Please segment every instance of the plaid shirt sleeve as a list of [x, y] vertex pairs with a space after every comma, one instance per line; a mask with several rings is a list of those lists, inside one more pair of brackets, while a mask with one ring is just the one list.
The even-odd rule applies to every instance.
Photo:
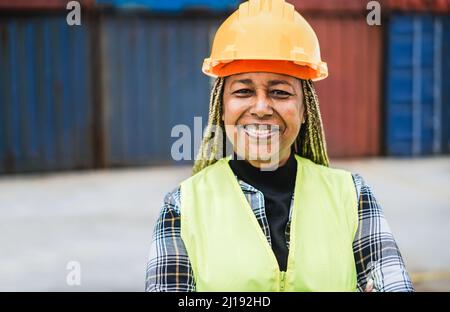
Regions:
[[[374, 286], [377, 291], [414, 291], [413, 287], [405, 267], [401, 254], [385, 219], [381, 207], [377, 202], [370, 187], [366, 184], [361, 176], [354, 173], [353, 177], [359, 201], [359, 222], [353, 245], [353, 249], [357, 272], [357, 287], [359, 291], [363, 291], [369, 277], [374, 280]], [[195, 283], [193, 271], [183, 242], [180, 235], [180, 188], [178, 187], [165, 196], [164, 203], [154, 229], [149, 258], [147, 265], [145, 291], [152, 292], [182, 291], [184, 292], [195, 291]], [[257, 202], [250, 198], [249, 202]], [[263, 215], [257, 218], [263, 220]]]
[[148, 292], [184, 292], [195, 291], [195, 287], [194, 276], [184, 243], [181, 238], [180, 213], [180, 188], [178, 187], [174, 190], [166, 194], [162, 208], [153, 232], [153, 237], [146, 272], [146, 283], [145, 290]]
[[384, 216], [382, 208], [377, 201], [370, 187], [365, 183], [363, 178], [357, 174], [353, 174], [353, 178], [357, 192], [357, 196], [359, 200], [359, 209], [358, 214], [359, 222], [353, 245], [354, 256], [357, 270], [358, 290], [363, 291], [370, 277], [374, 282], [374, 290], [382, 292], [412, 292], [414, 289], [398, 247]]

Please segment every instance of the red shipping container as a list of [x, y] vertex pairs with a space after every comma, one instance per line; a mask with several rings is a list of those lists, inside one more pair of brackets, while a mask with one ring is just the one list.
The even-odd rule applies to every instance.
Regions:
[[382, 87], [381, 83], [382, 67], [382, 31], [380, 26], [369, 26], [366, 22], [365, 16], [342, 16], [305, 16], [316, 32], [321, 46], [322, 59], [328, 63], [329, 73], [328, 78], [315, 84], [319, 98], [330, 157], [350, 157], [373, 156], [379, 155], [381, 150], [381, 133], [380, 120], [382, 100]]
[[389, 10], [415, 12], [433, 12], [450, 13], [450, 0], [384, 0], [383, 3]]
[[334, 14], [339, 13], [358, 13], [362, 12], [366, 10], [366, 6], [368, 1], [360, 0], [319, 0], [321, 1], [313, 0], [286, 0], [295, 6], [297, 10], [303, 14], [318, 13], [322, 14], [326, 13], [330, 13]]
[[[367, 4], [372, 0], [290, 0], [286, 0], [295, 6], [298, 11], [305, 13], [317, 12], [322, 14], [325, 13], [348, 13], [367, 12]], [[450, 0], [377, 0], [376, 2], [380, 3], [381, 10], [386, 13], [393, 11], [420, 12], [437, 12], [446, 13], [450, 12]]]

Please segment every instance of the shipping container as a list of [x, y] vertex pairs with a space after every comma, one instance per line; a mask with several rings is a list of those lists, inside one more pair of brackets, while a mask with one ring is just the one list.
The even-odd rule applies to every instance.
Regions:
[[[107, 166], [135, 165], [172, 162], [171, 147], [178, 137], [172, 138], [172, 128], [177, 125], [185, 125], [194, 131], [194, 117], [202, 117], [201, 133], [207, 122], [210, 87], [210, 79], [201, 73], [202, 61], [209, 52], [211, 37], [217, 26], [217, 20], [201, 19], [169, 18], [159, 19], [131, 14], [114, 14], [101, 17], [102, 94], [103, 110], [103, 132], [105, 139], [105, 154], [104, 161]], [[191, 145], [192, 150], [190, 154], [192, 159], [197, 150]]]
[[379, 0], [375, 1], [365, 0], [313, 0], [286, 0], [295, 6], [299, 12], [303, 13], [336, 14], [359, 14], [363, 12], [367, 13], [367, 7], [370, 2], [369, 7], [372, 11], [374, 3], [378, 3], [383, 14], [391, 14], [394, 12], [424, 12], [445, 13], [450, 12], [450, 0]]
[[408, 14], [392, 15], [389, 27], [386, 90], [386, 118], [387, 124], [386, 141], [387, 154], [409, 156], [439, 154], [447, 151], [448, 133], [446, 129], [450, 120], [447, 113], [449, 104], [447, 91], [450, 87], [447, 71], [449, 55], [448, 44], [449, 40], [448, 33], [448, 16]]
[[[166, 1], [148, 0], [76, 0], [85, 8], [105, 7], [126, 8], [139, 8], [164, 12], [171, 12], [200, 9], [214, 11], [224, 11], [233, 10], [243, 1], [239, 0], [170, 0]], [[322, 14], [331, 13], [331, 14], [342, 13], [346, 14], [353, 13], [360, 13], [367, 10], [367, 4], [371, 1], [353, 0], [286, 0], [295, 5], [298, 10], [303, 13], [317, 12]], [[450, 0], [377, 0], [383, 12], [388, 13], [401, 11], [416, 12], [435, 12], [443, 13], [450, 12]], [[65, 8], [69, 0], [0, 0], [0, 9], [17, 10], [52, 10]]]
[[92, 166], [93, 157], [92, 144], [92, 98], [90, 72], [90, 45], [87, 27], [68, 27], [65, 17], [53, 15], [44, 15], [39, 17], [29, 16], [0, 17], [0, 173], [7, 173], [82, 168]]
[[442, 72], [443, 84], [443, 93], [442, 97], [443, 109], [442, 113], [444, 120], [442, 124], [442, 131], [444, 135], [443, 142], [443, 152], [450, 153], [450, 75], [447, 73], [450, 73], [450, 16], [446, 16], [448, 17], [443, 18], [443, 29], [444, 33], [443, 44], [443, 68]]
[[286, 0], [295, 6], [296, 10], [302, 14], [318, 14], [323, 15], [332, 14], [330, 15], [343, 14], [347, 15], [356, 14], [360, 14], [366, 11], [367, 1], [357, 0], [323, 0], [319, 1], [315, 0]]
[[321, 52], [322, 60], [328, 63], [329, 76], [325, 80], [315, 83], [318, 93], [329, 155], [334, 158], [376, 156], [380, 155], [382, 143], [382, 130], [381, 126], [382, 106], [382, 88], [381, 79], [383, 71], [383, 27], [378, 25], [367, 25], [367, 2], [358, 0], [326, 0], [322, 1], [306, 0], [288, 0], [311, 25], [318, 36]]
[[390, 12], [419, 12], [426, 13], [424, 12], [445, 13], [450, 13], [450, 0], [383, 0], [382, 5], [388, 8]]
[[172, 0], [168, 1], [148, 0], [96, 0], [97, 6], [106, 6], [118, 8], [137, 8], [160, 12], [181, 12], [191, 10], [208, 10], [217, 12], [234, 10], [241, 1], [237, 0]]
[[329, 15], [325, 16], [305, 15], [306, 20], [310, 22], [319, 39], [322, 58], [328, 65], [329, 77], [324, 80], [314, 83], [317, 89], [323, 121], [328, 150], [331, 157], [352, 157], [375, 156], [379, 155], [381, 151], [381, 132], [380, 128], [381, 104], [382, 44], [382, 29], [378, 26], [369, 26], [363, 15]]
[[[15, 11], [23, 12], [28, 11], [59, 11], [66, 10], [67, 5], [71, 0], [0, 0], [0, 10]], [[77, 1], [83, 9], [89, 9], [93, 7], [95, 0], [77, 0]]]

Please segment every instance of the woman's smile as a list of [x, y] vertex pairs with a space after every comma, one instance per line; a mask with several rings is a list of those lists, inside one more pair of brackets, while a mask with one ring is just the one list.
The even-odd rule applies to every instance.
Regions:
[[252, 123], [254, 124], [237, 125], [239, 131], [243, 131], [250, 139], [263, 140], [268, 140], [273, 138], [276, 136], [282, 135], [284, 131], [279, 125], [269, 124], [262, 124]]

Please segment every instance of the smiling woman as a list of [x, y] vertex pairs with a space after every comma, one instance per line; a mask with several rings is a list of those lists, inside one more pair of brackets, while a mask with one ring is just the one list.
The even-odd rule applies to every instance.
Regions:
[[[211, 96], [208, 125], [191, 176], [166, 195], [161, 213], [156, 225], [147, 270], [146, 291], [410, 291], [414, 290], [397, 246], [379, 206], [370, 188], [359, 175], [342, 170], [330, 168], [318, 101], [312, 80], [326, 79], [328, 72], [326, 64], [321, 60], [318, 40], [311, 27], [291, 5], [281, 0], [251, 0], [240, 5], [239, 9], [228, 18], [217, 31], [210, 58], [205, 59], [203, 72], [216, 78]], [[217, 134], [219, 129], [223, 131], [232, 143], [233, 153], [226, 156], [223, 142], [225, 138]]]

